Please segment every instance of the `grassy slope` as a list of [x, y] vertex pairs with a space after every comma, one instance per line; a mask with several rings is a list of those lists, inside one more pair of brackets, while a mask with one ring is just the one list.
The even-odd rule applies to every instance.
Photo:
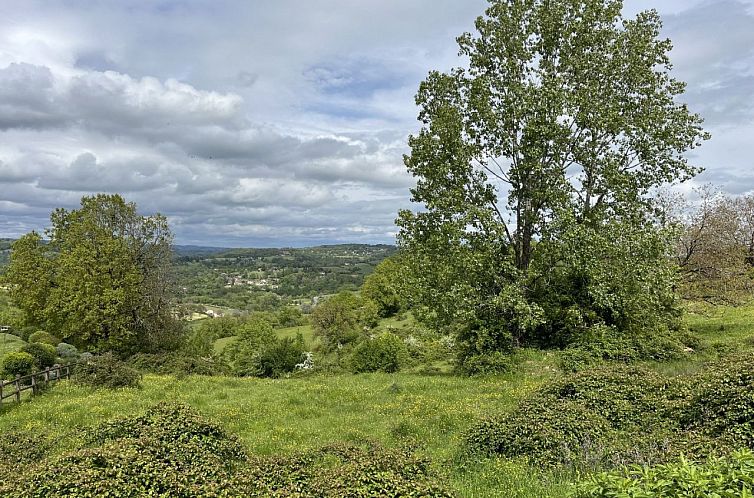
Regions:
[[[76, 429], [121, 416], [139, 413], [158, 400], [170, 400], [188, 403], [241, 437], [252, 452], [263, 454], [286, 453], [338, 441], [378, 440], [387, 445], [397, 445], [412, 440], [421, 442], [423, 450], [448, 477], [460, 496], [551, 497], [565, 496], [570, 476], [559, 477], [504, 458], [468, 462], [459, 459], [461, 437], [472, 423], [485, 415], [509, 408], [524, 395], [557, 373], [553, 354], [528, 351], [521, 353], [520, 371], [503, 376], [480, 378], [463, 378], [444, 375], [424, 376], [405, 373], [293, 378], [282, 380], [188, 377], [178, 380], [167, 377], [147, 376], [141, 390], [98, 391], [77, 387], [64, 382], [44, 395], [19, 406], [4, 407], [0, 415], [0, 431], [37, 430], [53, 433], [62, 448], [76, 443]], [[754, 334], [754, 309], [754, 305], [733, 309], [695, 309], [686, 316], [688, 324], [707, 344], [726, 343], [732, 346], [750, 343]], [[677, 365], [679, 371], [691, 367], [700, 360], [690, 359]], [[403, 323], [382, 323], [380, 328], [404, 326]], [[280, 333], [295, 334], [293, 329], [283, 329]], [[666, 365], [657, 365], [657, 369], [668, 369]]]
[[27, 343], [15, 335], [0, 333], [0, 357], [9, 352], [13, 352], [18, 351]]
[[407, 374], [379, 374], [297, 378], [281, 380], [218, 378], [191, 376], [178, 380], [169, 377], [147, 376], [141, 389], [128, 389], [116, 391], [95, 391], [63, 382], [44, 395], [18, 406], [6, 406], [0, 414], [0, 432], [24, 430], [52, 433], [63, 448], [77, 443], [75, 430], [117, 417], [138, 414], [157, 401], [167, 400], [188, 403], [241, 437], [252, 452], [262, 454], [288, 453], [305, 448], [319, 447], [330, 442], [376, 440], [390, 446], [418, 440], [440, 470], [448, 473], [453, 484], [463, 496], [562, 496], [564, 483], [531, 480], [531, 470], [523, 465], [499, 460], [472, 463], [465, 471], [449, 462], [457, 455], [462, 434], [478, 417], [510, 407], [517, 398], [535, 387], [555, 370], [541, 368], [542, 363], [552, 362], [537, 352], [536, 370], [496, 377], [470, 379], [451, 376], [422, 376]]

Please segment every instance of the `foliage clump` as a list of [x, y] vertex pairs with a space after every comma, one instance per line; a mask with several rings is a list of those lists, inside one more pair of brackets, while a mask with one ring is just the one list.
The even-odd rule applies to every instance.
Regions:
[[351, 367], [353, 372], [358, 373], [383, 371], [381, 372], [391, 373], [399, 371], [408, 358], [408, 352], [405, 342], [398, 336], [389, 332], [385, 332], [376, 337], [367, 339], [361, 342], [355, 347], [351, 357]]
[[222, 490], [228, 487], [232, 470], [245, 459], [244, 449], [236, 439], [186, 406], [162, 403], [152, 408], [141, 416], [103, 424], [88, 432], [86, 447], [64, 454], [51, 461], [44, 461], [42, 468], [29, 467], [15, 479], [0, 485], [3, 496], [23, 497], [67, 496], [75, 490], [76, 496], [111, 496], [115, 497], [168, 496], [182, 497], [205, 496], [222, 496]]
[[321, 338], [323, 346], [326, 350], [331, 351], [335, 350], [339, 347], [357, 342], [365, 336], [364, 331], [374, 327], [378, 321], [378, 307], [371, 301], [345, 291], [329, 298], [315, 307], [311, 315], [311, 320], [315, 335]]
[[709, 437], [733, 447], [746, 447], [754, 449], [754, 357], [750, 353], [732, 355], [716, 361], [692, 380], [693, 384], [689, 387], [691, 394], [681, 416], [682, 422], [688, 429], [696, 430]]
[[467, 433], [466, 440], [470, 450], [491, 454], [499, 454], [511, 457], [526, 457], [545, 465], [587, 466], [613, 465], [627, 460], [652, 461], [666, 458], [679, 447], [680, 442], [672, 440], [674, 431], [679, 428], [679, 411], [681, 403], [670, 381], [648, 369], [619, 365], [607, 365], [592, 370], [573, 374], [547, 384], [520, 402], [512, 411], [482, 420]]
[[64, 343], [59, 343], [56, 347], [56, 352], [58, 357], [65, 363], [72, 363], [78, 360], [80, 356], [79, 350], [74, 346], [70, 344]]
[[165, 353], [138, 353], [129, 358], [127, 363], [139, 371], [164, 375], [171, 375], [180, 376], [189, 374], [200, 375], [218, 375], [224, 373], [224, 366], [210, 358], [191, 356], [185, 355], [178, 352], [167, 352]]
[[1, 362], [3, 376], [12, 378], [18, 375], [20, 376], [24, 376], [32, 373], [35, 365], [35, 360], [33, 356], [26, 352], [11, 352], [4, 355]]
[[705, 497], [734, 498], [751, 497], [754, 493], [754, 455], [749, 449], [732, 453], [729, 457], [713, 457], [702, 463], [697, 463], [681, 458], [679, 461], [655, 466], [635, 466], [616, 472], [602, 473], [590, 476], [578, 483], [576, 490], [570, 494], [570, 498], [596, 498], [611, 497], [672, 498]]
[[48, 448], [44, 439], [14, 438], [24, 444], [17, 446], [0, 443], [0, 455], [17, 464], [12, 470], [13, 478], [0, 479], [1, 496], [30, 498], [72, 495], [88, 497], [103, 496], [122, 497], [165, 496], [184, 498], [197, 496], [218, 497], [248, 496], [253, 497], [284, 496], [316, 497], [415, 496], [450, 497], [451, 493], [430, 469], [429, 461], [415, 455], [411, 448], [386, 448], [376, 444], [336, 444], [287, 456], [249, 457], [238, 439], [187, 406], [179, 404], [159, 403], [142, 415], [108, 422], [85, 431], [82, 447], [58, 456], [46, 456], [40, 450]]
[[138, 371], [119, 359], [111, 353], [105, 353], [100, 355], [83, 358], [76, 366], [73, 377], [74, 382], [83, 385], [108, 388], [112, 389], [124, 387], [139, 387], [141, 379], [141, 375]]
[[256, 315], [241, 324], [237, 330], [238, 336], [236, 341], [229, 345], [222, 354], [231, 372], [238, 376], [279, 377], [294, 371], [297, 365], [304, 360], [305, 347], [303, 338], [299, 333], [296, 338], [278, 338], [275, 333], [270, 322], [260, 316]]
[[34, 365], [35, 369], [43, 369], [49, 367], [51, 367], [55, 364], [57, 353], [56, 347], [47, 343], [39, 342], [30, 342], [22, 347], [22, 351], [31, 355], [34, 359]]
[[56, 346], [60, 341], [49, 333], [45, 331], [39, 330], [29, 335], [28, 340], [29, 343], [43, 343], [51, 345]]
[[447, 487], [430, 471], [428, 460], [415, 455], [411, 448], [387, 448], [374, 443], [363, 446], [351, 444], [335, 444], [289, 457], [253, 458], [239, 479], [248, 496], [292, 496], [313, 497], [336, 496], [340, 497], [399, 496], [434, 497], [441, 498], [454, 496]]

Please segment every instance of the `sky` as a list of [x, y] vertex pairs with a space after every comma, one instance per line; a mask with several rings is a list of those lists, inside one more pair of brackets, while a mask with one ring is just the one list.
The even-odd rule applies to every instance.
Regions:
[[[430, 69], [447, 70], [460, 64], [455, 37], [472, 28], [487, 3], [482, 0], [0, 0], [0, 237], [14, 237], [49, 226], [49, 213], [57, 207], [76, 208], [82, 196], [100, 192], [120, 193], [144, 214], [159, 212], [167, 216], [179, 244], [239, 247], [308, 246], [329, 243], [393, 243], [397, 210], [411, 207], [409, 190], [413, 183], [402, 162], [408, 135], [419, 131], [413, 95]], [[710, 182], [735, 195], [754, 190], [754, 0], [625, 0], [624, 15], [631, 16], [644, 9], [657, 8], [664, 20], [664, 35], [673, 40], [673, 75], [689, 84], [684, 99], [692, 110], [701, 114], [713, 138], [693, 153], [693, 162], [707, 169], [684, 189]]]

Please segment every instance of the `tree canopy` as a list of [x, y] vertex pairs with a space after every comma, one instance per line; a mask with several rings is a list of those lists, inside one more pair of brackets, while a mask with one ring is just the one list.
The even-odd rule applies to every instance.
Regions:
[[648, 319], [666, 323], [672, 314], [674, 276], [667, 256], [671, 235], [655, 226], [654, 190], [665, 183], [688, 180], [700, 170], [683, 155], [707, 138], [700, 118], [679, 101], [685, 85], [670, 76], [670, 41], [660, 38], [661, 21], [656, 11], [644, 11], [632, 19], [623, 18], [621, 0], [492, 0], [484, 15], [475, 20], [477, 33], [459, 36], [460, 55], [468, 59], [468, 67], [430, 73], [416, 95], [422, 130], [409, 138], [410, 154], [404, 159], [408, 169], [418, 180], [411, 199], [424, 209], [399, 213], [399, 245], [412, 257], [418, 306], [441, 325], [462, 324], [462, 339], [470, 354], [501, 349], [523, 341], [560, 341], [600, 323], [620, 331], [645, 326]]
[[25, 313], [27, 322], [39, 326], [60, 336], [67, 342], [126, 353], [153, 350], [168, 346], [176, 339], [177, 325], [171, 317], [170, 300], [170, 267], [172, 234], [165, 218], [160, 215], [142, 216], [137, 213], [135, 204], [126, 202], [120, 195], [99, 195], [82, 198], [80, 208], [75, 210], [56, 209], [51, 215], [51, 227], [47, 230], [48, 244], [35, 232], [25, 235], [13, 244], [10, 264], [5, 278], [10, 285], [11, 298]]

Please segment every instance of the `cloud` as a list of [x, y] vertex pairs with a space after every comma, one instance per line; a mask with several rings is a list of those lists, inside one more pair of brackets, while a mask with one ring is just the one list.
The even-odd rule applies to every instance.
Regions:
[[[0, 50], [0, 236], [13, 236], [45, 226], [54, 207], [76, 208], [81, 196], [98, 192], [121, 192], [144, 212], [166, 213], [180, 242], [232, 245], [300, 245], [344, 241], [392, 242], [397, 209], [410, 207], [408, 190], [414, 182], [403, 166], [407, 135], [418, 130], [413, 95], [430, 69], [446, 70], [460, 63], [454, 37], [473, 28], [473, 19], [483, 11], [486, 1], [428, 0], [324, 0], [316, 5], [306, 1], [250, 2], [215, 0], [102, 2], [27, 0], [7, 0]], [[689, 83], [685, 97], [692, 110], [703, 113], [715, 138], [698, 151], [695, 161], [708, 167], [703, 180], [716, 180], [733, 192], [754, 189], [748, 145], [753, 139], [751, 89], [754, 82], [754, 22], [750, 0], [669, 0], [659, 5], [665, 19], [665, 31], [674, 41], [675, 74]], [[626, 0], [627, 11], [634, 12], [657, 4], [648, 0]]]

